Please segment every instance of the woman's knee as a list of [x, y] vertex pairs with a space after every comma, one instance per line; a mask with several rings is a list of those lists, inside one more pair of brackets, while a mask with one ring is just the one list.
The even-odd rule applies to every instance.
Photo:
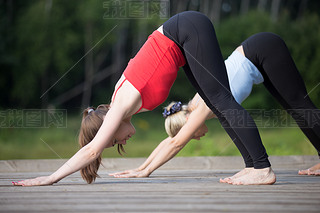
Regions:
[[236, 112], [234, 110], [244, 109], [236, 102], [236, 101], [232, 95], [227, 95], [220, 99], [215, 99], [217, 100], [213, 103], [213, 107], [222, 114], [228, 114]]

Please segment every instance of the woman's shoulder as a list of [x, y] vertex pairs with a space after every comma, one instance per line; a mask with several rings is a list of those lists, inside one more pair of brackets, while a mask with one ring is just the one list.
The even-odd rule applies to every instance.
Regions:
[[194, 111], [198, 111], [198, 110], [208, 114], [207, 119], [210, 119], [216, 117], [211, 110], [206, 104], [199, 94], [197, 92], [191, 101], [190, 101], [188, 105], [191, 112]]
[[198, 106], [201, 99], [200, 95], [197, 93], [196, 93], [193, 98], [189, 101], [188, 106], [189, 111], [191, 111], [195, 110]]
[[112, 99], [111, 106], [115, 106], [123, 108], [125, 108], [128, 112], [131, 115], [135, 114], [141, 107], [142, 103], [141, 96], [140, 92], [126, 79], [124, 75], [122, 75], [116, 85]]

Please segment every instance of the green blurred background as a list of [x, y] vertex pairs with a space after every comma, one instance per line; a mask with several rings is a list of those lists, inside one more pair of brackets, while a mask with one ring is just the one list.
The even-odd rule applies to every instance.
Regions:
[[[28, 1], [18, 0], [0, 0], [0, 149], [0, 159], [70, 158], [78, 149], [77, 139], [81, 118], [81, 111], [88, 106], [95, 106], [101, 103], [109, 103], [115, 83], [122, 73], [128, 62], [136, 53], [151, 33], [171, 16], [186, 10], [195, 10], [206, 14], [214, 23], [221, 50], [225, 59], [244, 40], [252, 34], [263, 31], [278, 33], [286, 42], [294, 60], [304, 79], [311, 98], [318, 107], [320, 106], [320, 1], [316, 0], [174, 0], [141, 1], [91, 0], [84, 1], [32, 0]], [[264, 143], [269, 155], [312, 155], [316, 153], [304, 135], [285, 113], [275, 113], [281, 108], [266, 91], [262, 84], [254, 87], [253, 92], [242, 105], [249, 110], [260, 110], [260, 115], [255, 116]], [[158, 143], [166, 137], [161, 116], [162, 108], [172, 100], [188, 102], [195, 92], [181, 70], [166, 102], [152, 112], [144, 113], [134, 116], [133, 122], [137, 130], [136, 135], [126, 145], [127, 157], [147, 157]], [[207, 156], [240, 155], [222, 128], [217, 120], [208, 121], [209, 133], [200, 141], [192, 141], [181, 151], [180, 156]], [[58, 125], [59, 121], [49, 122], [35, 112], [33, 116], [27, 113], [31, 108], [49, 114], [55, 110], [65, 110], [62, 115], [63, 125]], [[104, 157], [119, 157], [114, 149], [109, 149], [104, 152]], [[41, 120], [43, 125], [38, 126], [37, 119]]]

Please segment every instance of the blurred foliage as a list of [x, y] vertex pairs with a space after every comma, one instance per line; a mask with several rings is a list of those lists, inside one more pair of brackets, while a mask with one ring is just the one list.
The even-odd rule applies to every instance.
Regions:
[[[109, 102], [116, 81], [128, 62], [137, 52], [149, 34], [166, 20], [158, 16], [143, 18], [105, 18], [106, 10], [104, 4], [124, 2], [108, 0], [100, 1], [63, 1], [43, 0], [23, 1], [1, 0], [0, 5], [0, 91], [0, 108], [40, 108], [53, 107], [64, 108], [79, 111], [81, 107], [82, 92], [65, 102], [56, 104], [54, 100], [62, 94], [85, 81], [85, 63], [84, 59], [88, 51], [85, 46], [85, 40], [87, 35], [86, 26], [90, 25], [92, 30], [92, 50], [95, 63], [95, 74], [117, 62], [117, 42], [122, 34], [127, 34], [126, 39], [120, 45], [124, 46], [121, 58], [121, 69], [110, 68], [110, 73], [114, 73], [97, 84], [93, 85], [91, 101], [92, 105]], [[271, 18], [270, 11], [257, 9], [257, 1], [250, 1], [249, 11], [244, 14], [240, 12], [241, 1], [229, 0], [223, 0], [219, 23], [213, 21], [224, 58], [228, 56], [240, 43], [252, 34], [263, 31], [270, 31], [280, 35], [286, 42], [292, 54], [294, 60], [304, 79], [311, 98], [318, 107], [320, 103], [320, 74], [319, 70], [320, 62], [320, 22], [319, 14], [320, 2], [315, 0], [306, 1], [303, 15], [298, 7], [302, 1], [290, 1], [282, 0], [281, 9], [276, 22]], [[165, 104], [173, 100], [181, 100], [186, 103], [194, 95], [195, 91], [185, 76], [183, 70], [179, 70], [177, 79]], [[263, 87], [263, 85], [255, 86], [251, 96], [243, 103], [246, 108], [260, 108], [271, 109], [278, 105]], [[195, 10], [201, 10], [201, 6], [207, 1], [170, 1], [171, 16], [178, 12], [178, 7]], [[130, 12], [134, 13], [138, 9], [133, 8]], [[266, 4], [270, 8], [271, 0]], [[226, 7], [227, 3], [230, 8]]]
[[[0, 159], [29, 158], [69, 158], [77, 149], [77, 135], [80, 123], [79, 113], [82, 101], [82, 92], [60, 103], [55, 102], [57, 98], [81, 84], [85, 81], [85, 59], [90, 51], [93, 55], [95, 74], [105, 70], [111, 74], [92, 87], [91, 105], [109, 102], [116, 82], [130, 58], [134, 56], [150, 34], [166, 20], [158, 15], [141, 18], [105, 17], [108, 11], [104, 4], [121, 4], [126, 0], [88, 0], [84, 1], [38, 0], [27, 1], [19, 0], [0, 0], [0, 111], [5, 114], [5, 109], [36, 108], [58, 108], [68, 109], [68, 128], [63, 129], [49, 128], [0, 128]], [[278, 34], [284, 39], [303, 78], [310, 96], [316, 105], [320, 107], [320, 27], [320, 0], [282, 0], [277, 18], [272, 18], [271, 4], [278, 1], [270, 0], [263, 1], [219, 0], [170, 0], [170, 16], [185, 10], [198, 10], [209, 16], [214, 24], [224, 59], [248, 37], [257, 32], [268, 31]], [[146, 157], [162, 139], [166, 137], [160, 112], [162, 107], [173, 100], [189, 101], [196, 92], [187, 79], [181, 68], [177, 79], [166, 102], [152, 113], [143, 113], [133, 117], [133, 122], [137, 129], [137, 133], [126, 146], [128, 153], [127, 157]], [[311, 145], [306, 142], [303, 133], [297, 128], [260, 128], [264, 143], [270, 155], [293, 154], [315, 154]], [[184, 156], [211, 155], [238, 155], [239, 153], [217, 121], [208, 121], [210, 132], [200, 141], [190, 142], [179, 155]], [[252, 94], [243, 104], [244, 107], [254, 109], [272, 109], [280, 107], [262, 85], [254, 86]], [[115, 150], [109, 149], [105, 151], [104, 157], [118, 156]], [[213, 14], [215, 2], [220, 2], [221, 10], [219, 15]], [[249, 2], [248, 11], [242, 10], [242, 2]], [[139, 8], [134, 7], [125, 12], [137, 13]], [[264, 10], [258, 7], [258, 2], [266, 2]], [[90, 33], [92, 36], [89, 47], [85, 45]], [[153, 8], [155, 13], [160, 13], [161, 8]], [[77, 116], [72, 115], [72, 111], [76, 111]], [[116, 68], [111, 65], [120, 63]]]

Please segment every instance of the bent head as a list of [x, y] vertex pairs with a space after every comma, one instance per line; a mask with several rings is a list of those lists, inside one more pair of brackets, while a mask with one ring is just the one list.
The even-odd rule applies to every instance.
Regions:
[[[167, 134], [171, 137], [173, 137], [177, 135], [180, 130], [186, 123], [191, 112], [192, 111], [190, 106], [191, 102], [187, 105], [180, 105], [182, 106], [177, 108], [180, 110], [173, 109], [172, 111], [172, 107], [177, 106], [178, 102], [172, 102], [166, 107], [165, 108], [164, 117], [166, 118], [165, 123], [165, 127]], [[198, 140], [208, 132], [208, 128], [204, 123], [194, 134], [192, 138]]]
[[[103, 122], [105, 116], [110, 109], [110, 105], [105, 104], [103, 105], [99, 105], [96, 109], [92, 107], [88, 108], [84, 110], [79, 135], [79, 143], [80, 147], [83, 147], [92, 141], [95, 136], [100, 128]], [[125, 153], [123, 146], [130, 137], [135, 134], [135, 130], [129, 119], [128, 119], [121, 122], [119, 128], [112, 139], [113, 145], [118, 144], [118, 151], [120, 155], [122, 155], [121, 151]], [[101, 155], [96, 160], [80, 171], [83, 178], [85, 180], [89, 183], [91, 183], [98, 177], [97, 172], [101, 163]]]
[[117, 131], [114, 136], [113, 143], [113, 145], [118, 144], [118, 151], [121, 156], [121, 153], [119, 148], [119, 146], [124, 153], [124, 150], [122, 145], [125, 145], [127, 140], [128, 140], [134, 135], [136, 131], [129, 118], [125, 120], [121, 121], [121, 123], [118, 130]]
[[[101, 126], [103, 122], [105, 116], [109, 110], [110, 106], [106, 104], [102, 105], [99, 105], [96, 109], [91, 107], [84, 110], [79, 137], [79, 143], [81, 147], [82, 147], [89, 143], [94, 138]], [[118, 144], [121, 148], [122, 151], [123, 149], [122, 145], [126, 144], [126, 140], [127, 140], [132, 137], [131, 136], [135, 134], [135, 129], [130, 121], [130, 119], [126, 119], [126, 120], [121, 121], [119, 128], [112, 139], [113, 145]], [[118, 153], [121, 154], [121, 152]]]
[[189, 109], [188, 105], [181, 105], [181, 102], [172, 102], [166, 107], [165, 107], [163, 115], [166, 119], [165, 120], [165, 129], [167, 133], [170, 137], [174, 137], [180, 130], [185, 123], [187, 122], [187, 117], [190, 112], [189, 113]]

